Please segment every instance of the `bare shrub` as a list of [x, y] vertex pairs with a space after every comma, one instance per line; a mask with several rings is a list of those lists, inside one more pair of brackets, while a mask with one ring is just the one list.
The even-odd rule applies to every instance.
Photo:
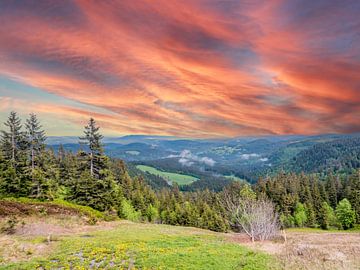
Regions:
[[273, 238], [279, 234], [279, 228], [278, 216], [275, 211], [273, 203], [267, 199], [263, 198], [257, 199], [255, 195], [246, 191], [246, 193], [242, 192], [237, 196], [232, 192], [225, 190], [223, 196], [224, 205], [228, 212], [231, 225], [232, 226], [239, 229], [244, 232], [250, 237], [252, 241], [260, 240], [261, 241]]

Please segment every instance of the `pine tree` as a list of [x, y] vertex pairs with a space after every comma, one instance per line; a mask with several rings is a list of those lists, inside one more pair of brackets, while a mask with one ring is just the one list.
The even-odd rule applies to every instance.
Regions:
[[96, 126], [95, 120], [91, 118], [88, 125], [85, 128], [85, 136], [80, 138], [81, 143], [87, 146], [89, 152], [81, 151], [77, 154], [80, 161], [78, 165], [78, 178], [70, 187], [71, 189], [68, 196], [69, 199], [77, 203], [90, 206], [101, 211], [108, 210], [116, 206], [119, 206], [122, 199], [122, 194], [121, 189], [115, 182], [113, 174], [110, 170], [109, 159], [104, 154], [103, 147], [101, 141], [103, 137], [99, 132], [99, 127]]
[[349, 181], [348, 186], [349, 190], [347, 196], [347, 197], [355, 211], [356, 215], [357, 222], [359, 223], [360, 221], [360, 170], [358, 170], [358, 171], [349, 177]]
[[87, 125], [85, 126], [85, 130], [84, 132], [85, 136], [79, 138], [80, 140], [80, 144], [87, 146], [89, 151], [88, 156], [88, 160], [90, 173], [91, 177], [99, 179], [100, 177], [100, 171], [104, 166], [104, 159], [103, 155], [104, 153], [103, 146], [101, 142], [103, 136], [99, 132], [99, 128], [96, 124], [95, 120], [91, 117]]
[[327, 180], [326, 185], [327, 193], [328, 191], [329, 202], [331, 206], [332, 207], [336, 207], [336, 206], [338, 202], [338, 193], [336, 185], [336, 178], [334, 175], [330, 175]]
[[2, 131], [1, 141], [3, 154], [5, 159], [12, 162], [10, 163], [16, 168], [19, 162], [23, 162], [24, 153], [27, 148], [27, 143], [25, 139], [25, 134], [21, 131], [22, 127], [20, 118], [18, 117], [16, 112], [11, 112], [7, 120], [4, 124], [8, 129], [8, 131]]
[[317, 223], [316, 222], [316, 215], [313, 207], [312, 204], [305, 204], [306, 213], [307, 219], [306, 225], [309, 227], [316, 227]]
[[28, 150], [29, 168], [28, 170], [32, 180], [32, 190], [31, 192], [33, 197], [45, 199], [52, 197], [48, 194], [50, 190], [50, 182], [56, 179], [50, 179], [45, 175], [47, 174], [45, 170], [50, 169], [43, 166], [45, 162], [50, 160], [44, 159], [45, 141], [46, 139], [45, 132], [42, 128], [40, 123], [37, 118], [36, 114], [30, 114], [29, 118], [26, 121], [25, 128], [26, 126], [26, 136], [28, 144]]
[[[323, 200], [320, 193], [319, 188], [319, 180], [315, 176], [311, 176], [311, 190], [313, 201], [313, 209], [319, 210], [322, 206]], [[315, 217], [317, 225], [320, 219], [320, 215], [319, 211], [315, 211]]]
[[6, 182], [5, 173], [7, 168], [7, 164], [2, 154], [2, 151], [0, 151], [0, 195], [6, 193]]
[[39, 178], [35, 177], [36, 181], [33, 186], [36, 187], [36, 198], [45, 200], [53, 199], [57, 196], [59, 180], [60, 172], [58, 163], [55, 154], [51, 148], [50, 150], [46, 150], [41, 152], [41, 154], [38, 158], [38, 165], [36, 166], [34, 171], [39, 174]]
[[36, 160], [38, 156], [45, 148], [45, 141], [46, 139], [45, 132], [40, 124], [35, 114], [30, 114], [29, 118], [26, 121], [25, 128], [26, 126], [26, 133], [27, 139], [29, 146], [29, 156], [31, 165], [31, 169], [34, 170], [36, 165]]
[[26, 161], [27, 163], [26, 153], [28, 145], [26, 141], [25, 135], [22, 129], [21, 121], [16, 112], [11, 112], [7, 120], [4, 124], [8, 129], [8, 131], [1, 131], [1, 149], [4, 161], [6, 163], [0, 188], [4, 194], [15, 196], [27, 196], [29, 192], [29, 176], [26, 172]]

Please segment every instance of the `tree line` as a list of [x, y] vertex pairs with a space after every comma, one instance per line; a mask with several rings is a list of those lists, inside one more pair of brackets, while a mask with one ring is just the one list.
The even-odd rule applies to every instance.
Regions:
[[252, 186], [244, 182], [234, 181], [218, 192], [208, 190], [185, 192], [180, 190], [176, 184], [170, 187], [163, 187], [159, 184], [150, 186], [152, 181], [141, 176], [130, 175], [124, 162], [118, 159], [111, 159], [105, 155], [102, 142], [103, 137], [95, 120], [91, 118], [84, 128], [84, 134], [78, 139], [81, 147], [77, 153], [73, 153], [60, 146], [56, 153], [45, 145], [46, 136], [40, 122], [35, 114], [31, 114], [23, 126], [17, 112], [11, 112], [5, 124], [5, 130], [1, 131], [0, 156], [0, 197], [27, 197], [42, 200], [62, 199], [106, 212], [110, 216], [117, 216], [131, 220], [197, 227], [218, 231], [238, 230], [254, 232], [250, 237], [257, 240], [274, 233], [268, 225], [264, 230], [263, 224], [271, 225], [274, 231], [280, 222], [284, 227], [301, 226], [320, 227], [324, 228], [337, 227], [347, 229], [360, 222], [360, 176], [357, 172], [342, 178], [333, 174], [323, 181], [312, 175], [281, 173], [274, 177], [262, 179]]
[[298, 174], [281, 172], [274, 177], [260, 178], [254, 188], [259, 196], [265, 196], [275, 203], [277, 212], [280, 213], [280, 220], [284, 227], [320, 227], [324, 229], [335, 228], [349, 229], [357, 223], [360, 223], [360, 171], [358, 170], [346, 175], [339, 175], [331, 174], [324, 178], [320, 178], [318, 174], [313, 174], [307, 175], [303, 173]]
[[[35, 114], [31, 114], [23, 126], [19, 117], [16, 112], [11, 112], [5, 124], [6, 130], [1, 131], [0, 156], [0, 196], [5, 197], [27, 197], [42, 200], [62, 199], [82, 205], [86, 205], [109, 214], [136, 221], [142, 221], [157, 222], [176, 225], [194, 226], [219, 231], [226, 231], [228, 227], [222, 210], [216, 194], [209, 192], [183, 194], [176, 185], [157, 192], [151, 188], [143, 177], [130, 177], [124, 162], [118, 159], [111, 159], [105, 155], [102, 142], [103, 138], [95, 121], [92, 117], [84, 128], [84, 135], [79, 138], [81, 149], [76, 153], [66, 151], [61, 145], [56, 153], [50, 148], [45, 147], [46, 136], [40, 122]], [[204, 200], [198, 199], [204, 196]]]

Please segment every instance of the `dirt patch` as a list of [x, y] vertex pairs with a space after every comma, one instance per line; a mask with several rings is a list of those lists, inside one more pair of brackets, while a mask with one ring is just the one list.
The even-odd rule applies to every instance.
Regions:
[[28, 260], [34, 257], [41, 256], [45, 256], [51, 253], [51, 252], [57, 243], [55, 242], [47, 242], [44, 238], [44, 241], [37, 242], [25, 241], [16, 238], [12, 236], [0, 235], [0, 258], [1, 262], [6, 262], [6, 263], [19, 261]]
[[63, 206], [59, 206], [54, 204], [30, 203], [24, 203], [2, 200], [0, 204], [0, 217], [6, 217], [10, 215], [22, 216], [37, 215], [63, 215], [72, 216], [82, 214], [78, 210]]
[[16, 228], [15, 235], [22, 236], [58, 236], [78, 234], [100, 230], [110, 229], [114, 228], [119, 225], [122, 221], [106, 222], [99, 222], [95, 225], [88, 225], [86, 220], [82, 219], [81, 217], [71, 216], [60, 216], [46, 217], [40, 218], [31, 216], [21, 219], [21, 225]]
[[84, 234], [84, 237], [92, 237], [92, 233], [96, 231], [113, 229], [123, 223], [122, 221], [106, 222], [99, 222], [95, 225], [89, 225], [79, 217], [73, 216], [66, 216], [59, 215], [55, 216], [48, 216], [39, 218], [35, 216], [27, 216], [20, 218], [21, 224], [16, 229], [13, 235], [0, 234], [0, 264], [5, 262], [5, 263], [29, 260], [35, 257], [41, 257], [49, 255], [63, 237], [74, 235]]
[[229, 233], [224, 235], [226, 236], [228, 241], [238, 243], [251, 243], [251, 239], [244, 233]]
[[360, 234], [356, 233], [304, 233], [299, 233], [291, 232], [287, 234], [287, 241], [268, 241], [252, 243], [249, 240], [245, 241], [246, 235], [239, 236], [238, 234], [228, 236], [229, 240], [237, 242], [256, 250], [260, 250], [278, 257], [283, 269], [339, 269], [349, 270], [354, 269], [360, 269]]

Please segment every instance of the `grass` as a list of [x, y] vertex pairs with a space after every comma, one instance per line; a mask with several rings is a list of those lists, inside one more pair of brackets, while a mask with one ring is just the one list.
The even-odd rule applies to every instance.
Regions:
[[157, 175], [171, 182], [175, 182], [179, 185], [188, 185], [200, 179], [197, 178], [189, 175], [174, 173], [169, 172], [161, 171], [153, 167], [144, 165], [137, 165], [136, 168], [142, 171], [151, 173], [152, 174]]
[[249, 270], [276, 269], [277, 263], [273, 257], [259, 252], [252, 251], [237, 244], [225, 242], [221, 235], [199, 229], [149, 224], [139, 224], [127, 222], [121, 222], [116, 228], [111, 230], [94, 232], [89, 235], [77, 235], [69, 237], [61, 237], [49, 257], [35, 258], [26, 262], [21, 262], [5, 265], [0, 265], [0, 269], [120, 269], [192, 269], [196, 270], [227, 269], [245, 269]]
[[35, 199], [25, 198], [19, 197], [21, 198], [6, 197], [8, 198], [2, 198], [0, 199], [0, 203], [1, 205], [1, 201], [8, 202], [18, 203], [26, 205], [37, 205], [46, 206], [56, 206], [70, 209], [79, 213], [87, 216], [91, 218], [96, 219], [102, 220], [106, 218], [106, 217], [103, 213], [92, 208], [91, 207], [78, 205], [73, 203], [58, 199], [53, 201], [49, 201], [43, 202]]
[[359, 233], [360, 231], [360, 225], [356, 224], [353, 228], [346, 230], [340, 230], [336, 228], [331, 228], [328, 230], [324, 230], [320, 228], [309, 228], [305, 227], [301, 228], [290, 228], [286, 229], [287, 232], [291, 232], [308, 233], [348, 233]]

